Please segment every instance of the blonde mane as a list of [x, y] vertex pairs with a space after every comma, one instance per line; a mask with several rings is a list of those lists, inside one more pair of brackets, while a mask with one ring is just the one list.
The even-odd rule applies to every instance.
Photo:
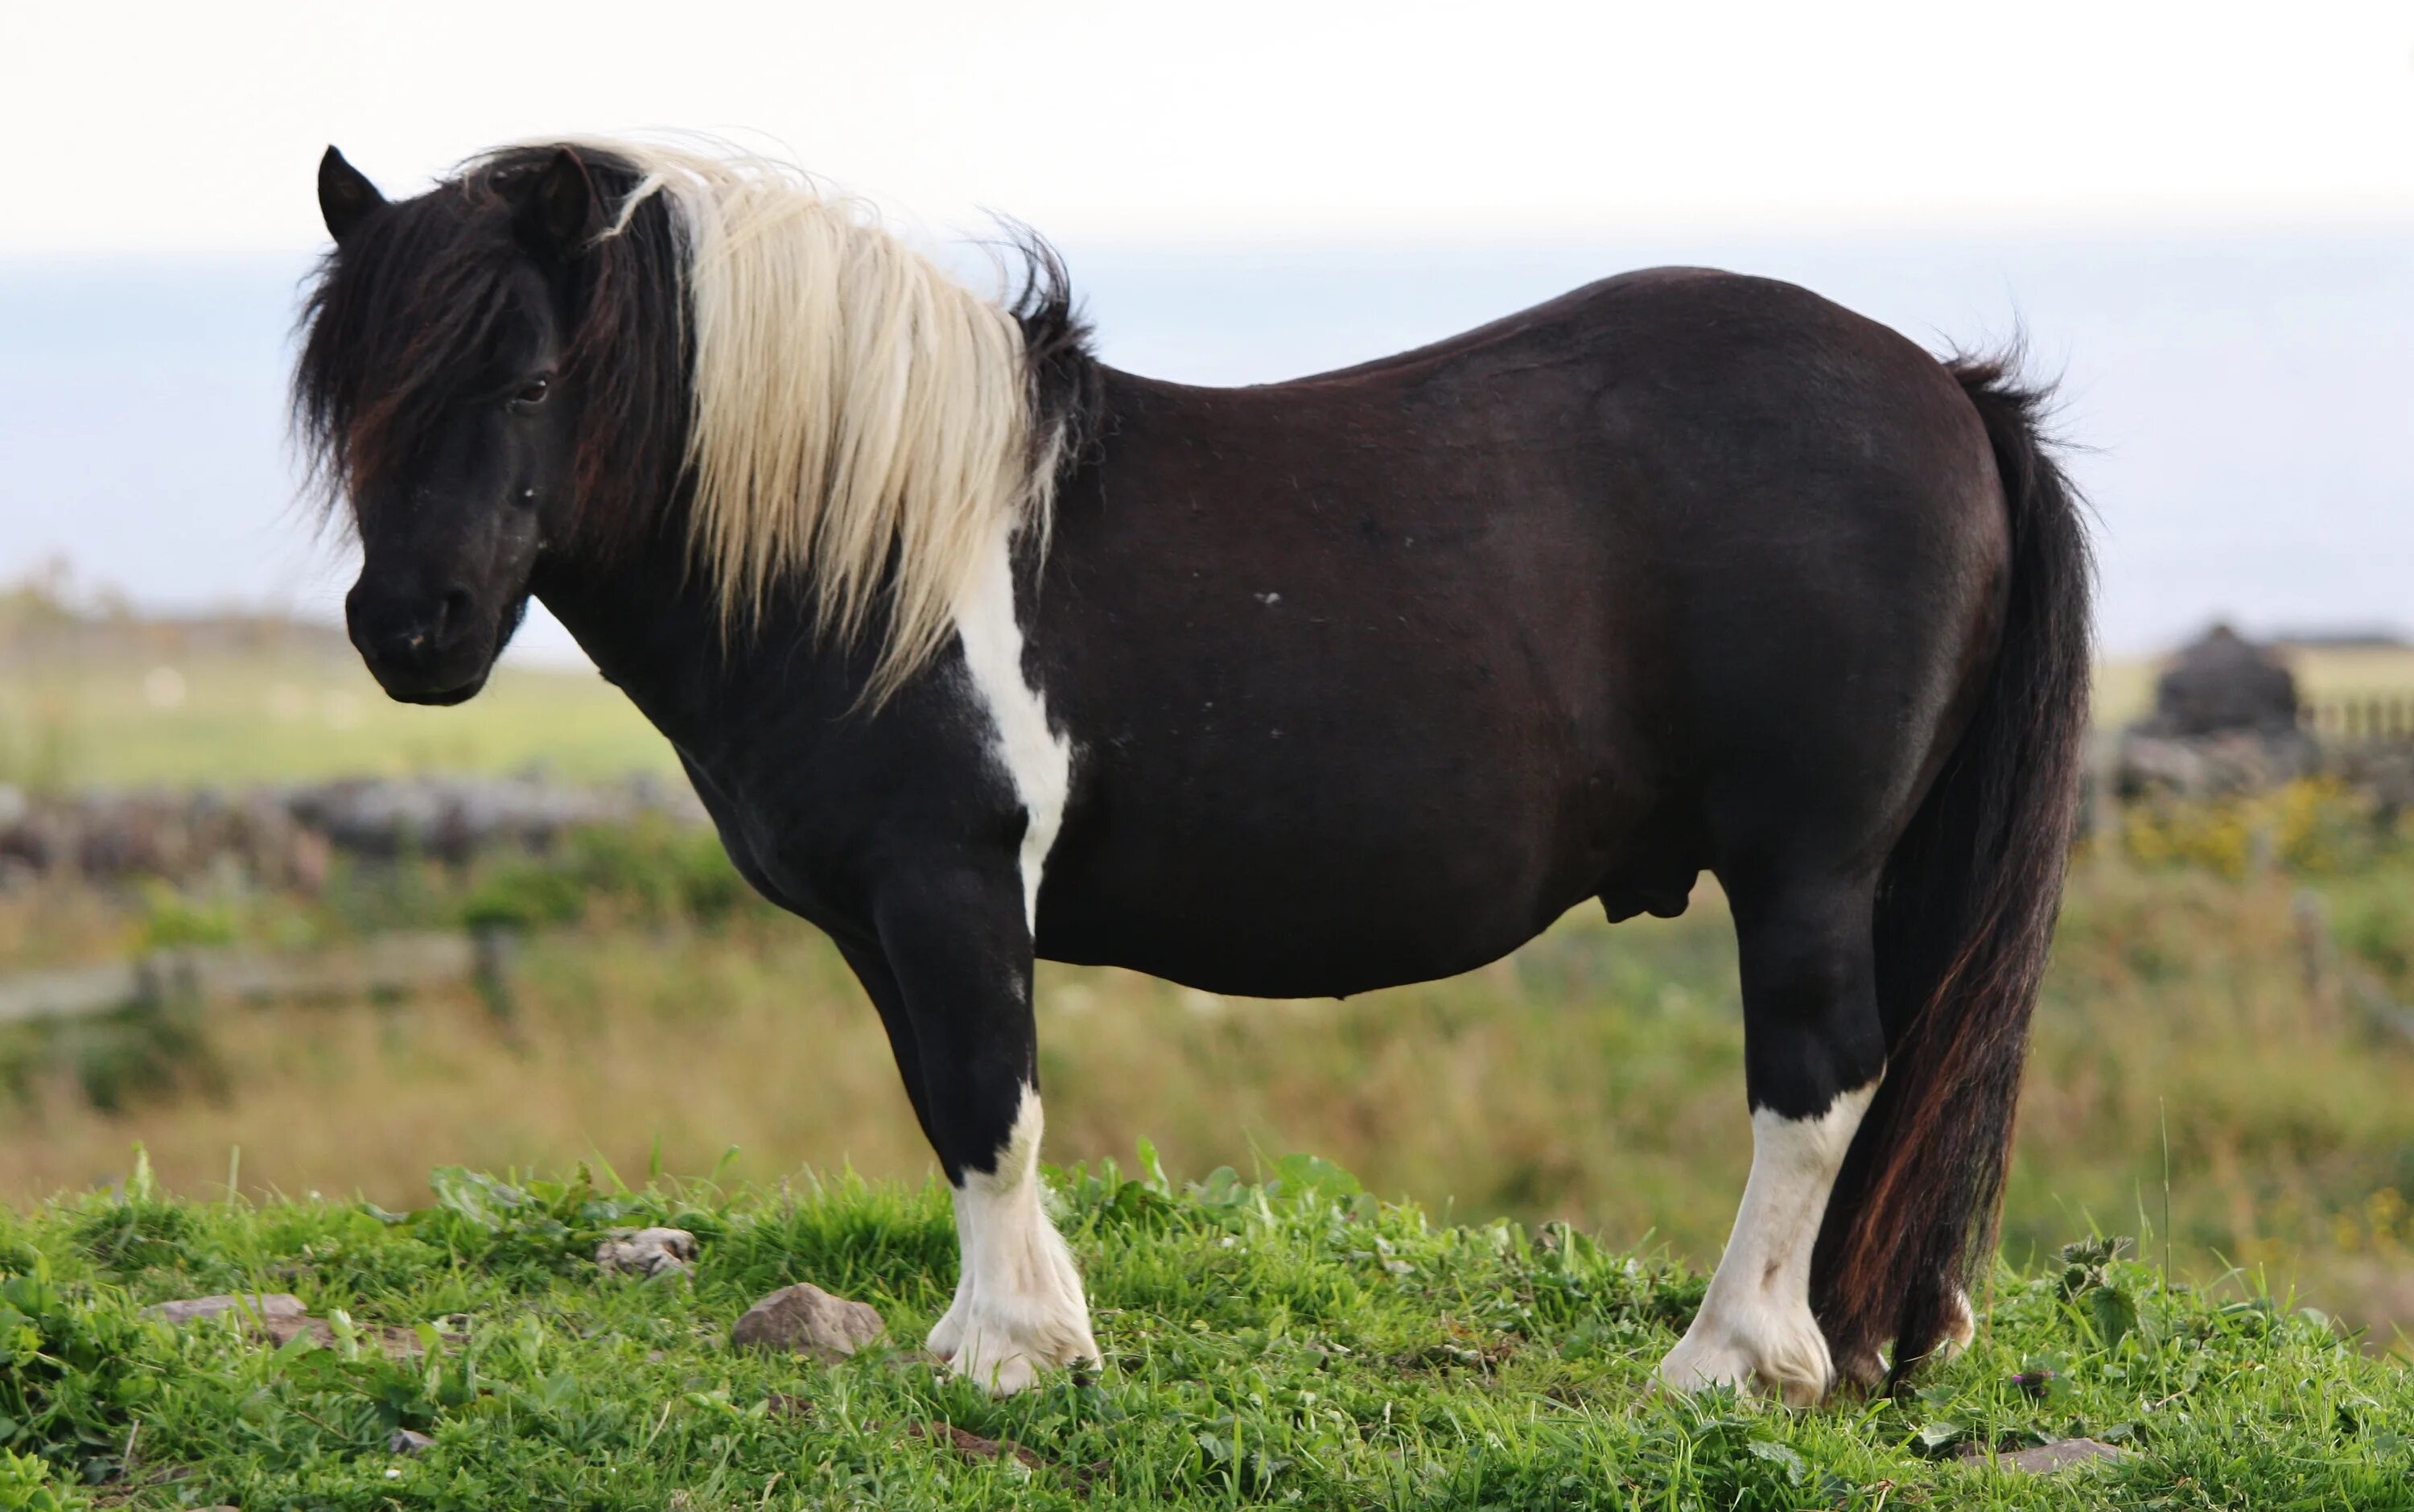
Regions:
[[1034, 437], [1035, 395], [1021, 326], [1012, 311], [966, 289], [884, 228], [864, 202], [823, 193], [798, 170], [775, 160], [617, 141], [578, 143], [623, 159], [643, 175], [607, 236], [625, 229], [641, 202], [658, 193], [669, 203], [686, 255], [683, 272], [693, 349], [693, 410], [685, 461], [694, 487], [688, 550], [717, 596], [725, 634], [757, 630], [777, 586], [805, 585], [821, 632], [849, 640], [876, 626], [884, 637], [869, 694], [883, 698], [945, 647], [981, 557], [1026, 529], [1046, 538], [1057, 449], [1056, 437]]

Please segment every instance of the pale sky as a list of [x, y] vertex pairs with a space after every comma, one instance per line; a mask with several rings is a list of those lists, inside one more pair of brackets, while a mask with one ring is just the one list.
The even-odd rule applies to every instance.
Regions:
[[12, 144], [0, 254], [298, 250], [319, 239], [310, 172], [331, 139], [392, 190], [409, 190], [460, 156], [508, 139], [556, 132], [680, 127], [776, 144], [816, 172], [943, 232], [978, 225], [977, 207], [1008, 212], [1059, 237], [1170, 241], [1403, 236], [1455, 240], [1631, 232], [1643, 225], [1784, 227], [2390, 223], [2414, 217], [2414, 3], [2119, 4], [2109, 0], [2029, 0], [2022, 4], [1548, 4], [1070, 3], [704, 4], [423, 0], [405, 6], [272, 0], [230, 6], [0, 5], [0, 128]]
[[[1015, 215], [1066, 247], [1109, 362], [1191, 382], [1271, 380], [1402, 351], [1629, 265], [1692, 261], [1795, 278], [1938, 348], [2031, 331], [2038, 373], [2063, 376], [2074, 470], [2098, 505], [2107, 644], [2168, 645], [2218, 612], [2260, 628], [2404, 622], [2414, 471], [2404, 447], [2414, 391], [2414, 0], [2153, 5], [2087, 1], [1597, 5], [1014, 0], [704, 5], [679, 0], [136, 7], [0, 0], [0, 125], [12, 147], [0, 230], [0, 582], [57, 556], [153, 605], [276, 604], [333, 619], [352, 567], [296, 527], [282, 397], [296, 283], [321, 240], [312, 173], [331, 140], [394, 193], [409, 193], [469, 153], [529, 136], [684, 128], [772, 149], [888, 207], [930, 243]], [[527, 654], [575, 654], [541, 619], [522, 637]]]

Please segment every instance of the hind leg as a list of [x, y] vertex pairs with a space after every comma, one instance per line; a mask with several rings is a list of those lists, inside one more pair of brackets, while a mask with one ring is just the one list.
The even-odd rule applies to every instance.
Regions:
[[[1976, 1330], [1974, 1309], [1967, 1290], [1956, 1283], [1945, 1294], [1944, 1333], [1931, 1357], [1941, 1363], [1957, 1358], [1974, 1343]], [[1839, 1356], [1836, 1361], [1839, 1379], [1852, 1381], [1873, 1391], [1882, 1387], [1888, 1372], [1886, 1362], [1875, 1353], [1863, 1352], [1850, 1357]]]
[[1875, 999], [1870, 883], [1861, 879], [1769, 882], [1729, 879], [1738, 937], [1747, 1033], [1747, 1085], [1753, 1133], [1753, 1160], [1732, 1235], [1691, 1328], [1659, 1368], [1662, 1384], [1688, 1392], [1714, 1385], [1762, 1388], [1790, 1405], [1815, 1405], [1834, 1385], [1837, 1370], [1809, 1300], [1810, 1262], [1831, 1189], [1883, 1071], [1885, 1041]]

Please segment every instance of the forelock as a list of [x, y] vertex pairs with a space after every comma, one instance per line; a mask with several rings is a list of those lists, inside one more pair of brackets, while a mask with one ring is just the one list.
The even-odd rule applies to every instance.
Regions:
[[336, 247], [321, 261], [302, 312], [303, 347], [293, 384], [292, 407], [312, 487], [330, 507], [347, 492], [356, 500], [382, 475], [419, 451], [453, 403], [481, 382], [514, 304], [514, 271], [523, 258], [512, 235], [511, 211], [494, 165], [484, 165], [373, 215], [350, 246]]

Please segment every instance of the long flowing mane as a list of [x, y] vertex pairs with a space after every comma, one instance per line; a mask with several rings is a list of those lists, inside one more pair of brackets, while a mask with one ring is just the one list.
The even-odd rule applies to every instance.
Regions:
[[973, 571], [1002, 536], [1045, 543], [1056, 472], [1078, 442], [1096, 380], [1059, 259], [1035, 236], [1017, 238], [1030, 273], [1016, 300], [982, 298], [891, 232], [863, 201], [825, 192], [799, 170], [773, 158], [593, 138], [513, 146], [474, 160], [432, 194], [382, 211], [394, 222], [331, 256], [305, 312], [308, 334], [294, 389], [298, 424], [321, 485], [363, 508], [378, 472], [411, 452], [413, 436], [474, 387], [509, 305], [512, 188], [564, 146], [578, 154], [606, 210], [604, 227], [574, 273], [574, 328], [561, 368], [582, 398], [576, 533], [598, 549], [660, 549], [668, 544], [648, 526], [675, 497], [684, 498], [686, 560], [714, 593], [726, 634], [751, 635], [799, 588], [818, 631], [846, 639], [881, 634], [871, 693], [883, 697], [945, 645]]

